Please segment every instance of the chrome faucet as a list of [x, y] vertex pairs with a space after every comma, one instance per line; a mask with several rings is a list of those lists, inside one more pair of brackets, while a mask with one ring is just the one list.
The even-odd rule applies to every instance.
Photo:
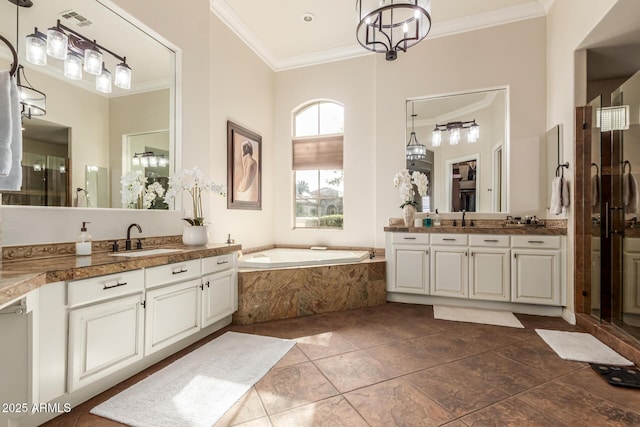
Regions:
[[[131, 240], [130, 236], [131, 230], [134, 226], [137, 228], [139, 233], [143, 233], [142, 232], [141, 226], [135, 223], [129, 226], [127, 230], [127, 235], [125, 243], [125, 250], [131, 250]], [[138, 249], [142, 248], [141, 247], [141, 245], [139, 241]]]
[[462, 210], [462, 218], [461, 225], [462, 227], [466, 226], [465, 215], [466, 215], [466, 211], [464, 210]]

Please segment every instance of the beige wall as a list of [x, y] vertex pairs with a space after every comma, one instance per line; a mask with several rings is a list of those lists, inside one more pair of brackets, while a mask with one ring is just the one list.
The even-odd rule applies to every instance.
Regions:
[[382, 56], [376, 57], [376, 109], [375, 113], [376, 167], [371, 177], [376, 189], [376, 203], [370, 207], [376, 214], [376, 222], [373, 230], [376, 247], [384, 244], [383, 227], [388, 224], [388, 217], [400, 217], [397, 191], [392, 186], [393, 175], [403, 168], [405, 136], [404, 103], [407, 98], [452, 93], [507, 86], [509, 90], [508, 110], [510, 115], [510, 149], [508, 153], [511, 178], [508, 183], [509, 211], [514, 214], [527, 213], [541, 215], [540, 188], [536, 175], [539, 168], [539, 141], [545, 131], [546, 44], [545, 19], [540, 18], [451, 36], [426, 40], [400, 56], [396, 62], [386, 62]]

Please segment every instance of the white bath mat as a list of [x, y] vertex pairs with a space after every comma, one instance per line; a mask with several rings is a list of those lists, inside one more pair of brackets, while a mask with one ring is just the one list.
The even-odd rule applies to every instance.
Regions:
[[535, 329], [538, 334], [562, 359], [568, 360], [607, 365], [628, 366], [633, 366], [633, 363], [620, 355], [593, 336], [587, 333], [571, 332], [539, 329]]
[[91, 413], [134, 426], [211, 426], [260, 379], [295, 345], [295, 341], [255, 335], [228, 332], [190, 353], [92, 409]]
[[444, 320], [475, 323], [520, 328], [524, 328], [520, 321], [511, 312], [480, 309], [434, 305], [434, 318]]

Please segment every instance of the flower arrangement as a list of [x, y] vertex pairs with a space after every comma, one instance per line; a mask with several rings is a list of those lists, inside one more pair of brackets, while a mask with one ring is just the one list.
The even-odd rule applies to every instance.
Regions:
[[166, 192], [165, 199], [168, 203], [174, 200], [177, 195], [180, 191], [186, 191], [191, 195], [193, 211], [193, 217], [187, 217], [182, 219], [192, 226], [204, 226], [204, 217], [202, 203], [202, 191], [209, 191], [217, 194], [221, 196], [226, 196], [226, 186], [214, 183], [215, 182], [205, 180], [204, 176], [201, 170], [196, 167], [192, 169], [186, 169], [169, 177], [169, 187]]
[[403, 202], [400, 208], [403, 208], [407, 205], [418, 206], [414, 199], [415, 199], [415, 194], [416, 188], [419, 195], [422, 196], [426, 195], [428, 186], [428, 179], [426, 175], [418, 171], [409, 172], [408, 170], [404, 170], [397, 173], [394, 177], [394, 187], [399, 189], [401, 199]]
[[161, 199], [164, 195], [165, 191], [161, 184], [157, 182], [147, 185], [147, 179], [140, 170], [133, 172], [129, 172], [121, 177], [121, 201], [123, 205], [129, 208], [137, 208], [141, 207], [145, 209], [151, 208], [157, 198]]

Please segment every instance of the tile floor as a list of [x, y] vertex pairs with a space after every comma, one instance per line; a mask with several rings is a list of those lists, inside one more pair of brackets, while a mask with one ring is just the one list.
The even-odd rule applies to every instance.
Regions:
[[[296, 339], [298, 344], [215, 425], [220, 426], [431, 426], [444, 425], [452, 427], [477, 426], [640, 426], [640, 390], [610, 386], [586, 364], [561, 360], [538, 336], [534, 328], [580, 331], [558, 318], [517, 315], [526, 329], [513, 328], [434, 320], [432, 307], [391, 303], [382, 306], [243, 326], [230, 326], [216, 335], [228, 330]], [[91, 408], [207, 341], [212, 336], [133, 377], [46, 424], [50, 426], [116, 426], [120, 424], [89, 414]]]

